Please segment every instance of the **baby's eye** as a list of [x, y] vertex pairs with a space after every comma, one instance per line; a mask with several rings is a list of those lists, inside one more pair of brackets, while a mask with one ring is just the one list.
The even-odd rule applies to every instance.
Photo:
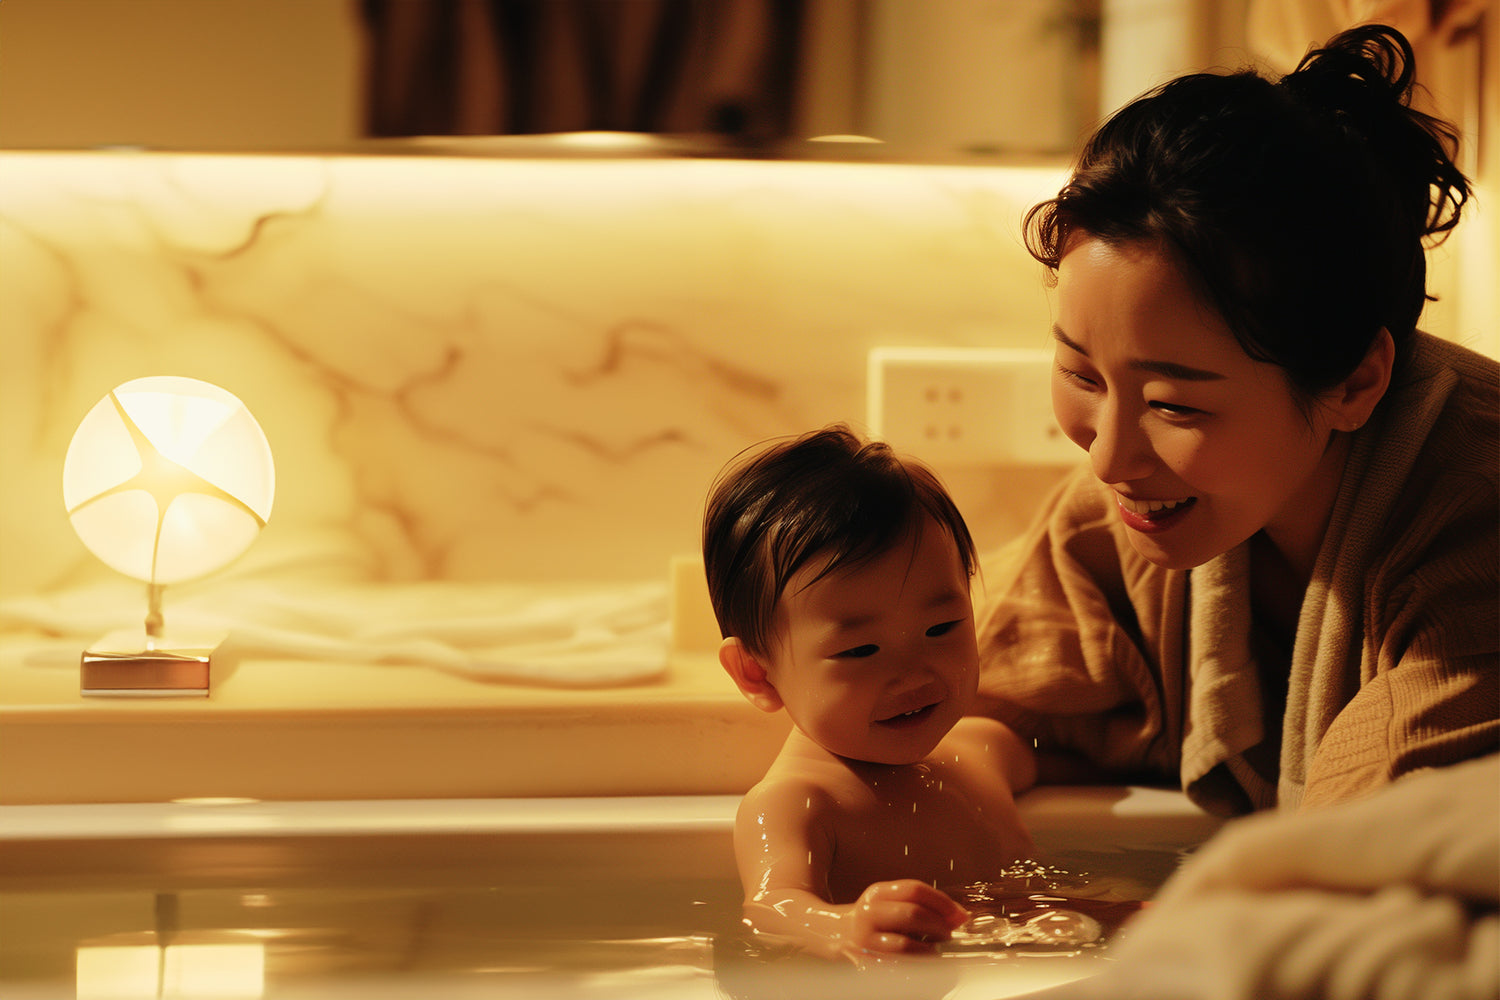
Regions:
[[931, 627], [926, 632], [926, 636], [935, 638], [945, 635], [962, 623], [962, 619], [939, 623]]
[[833, 654], [835, 659], [843, 659], [866, 658], [875, 655], [879, 649], [878, 645], [870, 644], [866, 644]]

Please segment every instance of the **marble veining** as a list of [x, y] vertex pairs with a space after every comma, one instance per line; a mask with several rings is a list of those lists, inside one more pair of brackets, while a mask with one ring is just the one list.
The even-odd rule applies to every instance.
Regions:
[[7, 153], [0, 156], [0, 459], [7, 487], [0, 496], [0, 595], [47, 592], [100, 574], [71, 532], [59, 497], [62, 455], [81, 416], [116, 383], [147, 374], [184, 374], [218, 383], [245, 400], [268, 434], [278, 466], [278, 504], [252, 563], [323, 556], [364, 580], [630, 580], [662, 577], [669, 555], [695, 550], [703, 495], [722, 462], [753, 442], [842, 419], [862, 423], [865, 351], [878, 344], [1036, 346], [1051, 320], [1039, 270], [1019, 246], [1019, 216], [1056, 187], [1062, 170], [676, 160], [495, 160], [472, 158]]

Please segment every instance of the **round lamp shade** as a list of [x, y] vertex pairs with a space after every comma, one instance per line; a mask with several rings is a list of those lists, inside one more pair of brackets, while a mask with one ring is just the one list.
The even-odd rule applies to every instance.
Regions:
[[64, 464], [64, 500], [71, 523], [86, 547], [112, 569], [149, 584], [168, 585], [209, 574], [237, 558], [252, 543], [270, 515], [274, 490], [274, 469], [270, 448], [262, 429], [241, 401], [228, 391], [197, 379], [157, 375], [127, 382], [114, 389], [85, 416], [69, 445]]

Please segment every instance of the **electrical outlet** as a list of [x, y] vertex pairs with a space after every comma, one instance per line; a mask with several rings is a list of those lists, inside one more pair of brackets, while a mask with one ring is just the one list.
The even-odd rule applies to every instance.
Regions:
[[1052, 354], [1044, 350], [988, 348], [921, 348], [883, 347], [870, 350], [868, 362], [867, 421], [872, 435], [935, 466], [1028, 465], [1071, 465], [1080, 460], [1082, 453], [1057, 427], [1050, 403]]

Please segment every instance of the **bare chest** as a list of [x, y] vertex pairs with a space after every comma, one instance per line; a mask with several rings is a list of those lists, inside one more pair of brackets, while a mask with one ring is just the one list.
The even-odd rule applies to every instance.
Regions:
[[830, 872], [830, 890], [836, 901], [850, 901], [872, 882], [901, 878], [919, 879], [941, 887], [991, 880], [1031, 845], [1025, 843], [1013, 801], [1001, 782], [954, 767], [920, 764], [868, 779], [844, 792], [843, 811], [834, 835], [834, 851]]

